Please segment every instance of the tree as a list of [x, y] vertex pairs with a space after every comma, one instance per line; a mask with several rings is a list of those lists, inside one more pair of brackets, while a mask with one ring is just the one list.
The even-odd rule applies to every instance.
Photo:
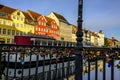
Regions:
[[106, 47], [110, 46], [109, 42], [108, 42], [107, 38], [104, 38], [104, 46]]

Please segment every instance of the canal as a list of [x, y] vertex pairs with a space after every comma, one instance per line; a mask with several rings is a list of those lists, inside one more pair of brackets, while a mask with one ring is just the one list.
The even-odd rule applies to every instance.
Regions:
[[[119, 69], [117, 65], [119, 64], [119, 60], [115, 60], [114, 63], [114, 80], [120, 80], [120, 66]], [[103, 62], [104, 61], [100, 60], [98, 62], [98, 76], [97, 80], [103, 80]], [[113, 65], [109, 62], [106, 62], [105, 69], [106, 67], [106, 80], [111, 80], [111, 65]], [[95, 62], [91, 62], [90, 65], [91, 63], [90, 70], [90, 80], [95, 80]], [[86, 67], [87, 67], [87, 61], [84, 65], [83, 70], [83, 80], [88, 80], [88, 71]]]

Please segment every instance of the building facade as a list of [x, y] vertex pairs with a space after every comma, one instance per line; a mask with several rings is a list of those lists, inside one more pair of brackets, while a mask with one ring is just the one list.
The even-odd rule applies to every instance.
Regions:
[[60, 34], [59, 29], [56, 22], [55, 21], [55, 20], [46, 16], [44, 16], [38, 13], [34, 12], [30, 10], [27, 11], [27, 12], [31, 17], [36, 24], [34, 28], [34, 34], [41, 35], [50, 36], [56, 39], [56, 40], [60, 40]]
[[59, 26], [60, 36], [60, 40], [67, 41], [71, 42], [72, 40], [72, 26], [74, 25], [69, 24], [69, 22], [64, 18], [65, 17], [57, 13], [53, 12], [52, 12], [47, 16], [55, 20], [57, 24], [58, 28]]
[[25, 18], [25, 16], [22, 11], [18, 10], [20, 9], [15, 9], [2, 5], [0, 5], [0, 43], [5, 43], [9, 44], [14, 43], [14, 36], [23, 35], [27, 35], [28, 33], [29, 32], [30, 32], [34, 34], [34, 27], [33, 25], [35, 24], [28, 24], [26, 20], [28, 20], [28, 18]]
[[78, 27], [74, 25], [72, 27], [72, 42], [77, 42], [76, 39], [77, 38], [76, 33], [78, 29]]
[[[76, 37], [77, 39], [76, 33], [78, 29], [78, 27], [69, 23], [63, 16], [57, 13], [53, 12], [51, 12], [49, 16], [45, 16], [33, 11], [29, 10], [28, 10], [25, 12], [21, 11], [20, 9], [16, 9], [12, 8], [2, 5], [0, 5], [0, 43], [5, 43], [9, 44], [14, 43], [14, 36], [21, 36], [36, 35], [40, 36], [45, 35], [43, 36], [48, 36], [52, 37], [57, 40], [61, 40], [71, 42], [76, 42]], [[104, 33], [100, 31], [101, 32], [96, 32], [96, 33], [86, 29], [83, 29], [83, 46], [103, 46], [104, 44]]]
[[98, 41], [98, 46], [104, 46], [104, 39], [105, 35], [104, 34], [102, 31], [101, 29], [100, 31], [95, 33], [99, 36]]

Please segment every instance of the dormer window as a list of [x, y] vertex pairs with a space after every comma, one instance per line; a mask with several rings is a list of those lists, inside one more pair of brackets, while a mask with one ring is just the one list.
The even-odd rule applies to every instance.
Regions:
[[6, 19], [7, 15], [7, 14], [3, 12], [0, 12], [0, 16], [5, 17]]
[[20, 12], [17, 12], [17, 15], [20, 15]]

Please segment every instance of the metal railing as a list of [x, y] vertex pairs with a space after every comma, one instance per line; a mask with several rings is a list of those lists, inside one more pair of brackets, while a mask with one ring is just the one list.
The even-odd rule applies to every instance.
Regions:
[[[106, 66], [107, 63], [110, 69], [111, 67], [110, 71], [110, 75], [111, 75], [110, 80], [116, 80], [116, 77], [114, 76], [115, 72], [114, 74], [115, 70], [115, 67], [119, 67], [118, 68], [120, 67], [120, 61], [119, 61], [120, 57], [120, 48], [110, 48], [94, 47], [83, 47], [83, 49], [81, 55], [83, 60], [82, 61], [83, 64], [81, 65], [83, 65], [82, 70], [83, 72], [84, 73], [79, 75], [82, 75], [78, 78], [84, 80], [100, 80], [99, 78], [98, 78], [100, 74], [98, 73], [99, 71], [98, 69], [100, 65], [102, 68], [100, 70], [102, 74], [102, 78], [101, 80], [109, 80], [106, 78], [110, 76], [109, 75], [105, 72], [109, 71]], [[85, 79], [83, 78], [83, 74], [85, 74], [86, 72], [87, 74], [87, 79]], [[116, 65], [114, 64], [117, 59], [119, 62], [118, 64]], [[91, 71], [93, 70], [94, 68], [94, 73], [95, 71], [94, 76], [93, 74]], [[101, 63], [103, 64], [99, 64], [99, 61], [103, 62]], [[93, 76], [95, 77], [93, 78], [91, 78]], [[77, 64], [76, 66], [78, 66]]]
[[69, 77], [69, 75], [74, 74], [75, 68], [75, 60], [74, 56], [76, 56], [72, 53], [74, 53], [74, 49], [73, 47], [55, 46], [39, 46], [27, 45], [23, 45], [5, 44], [0, 44], [0, 78], [3, 80], [58, 80], [58, 79], [62, 80]]
[[[80, 64], [76, 65], [75, 64], [75, 57], [74, 52], [75, 54], [75, 48], [73, 47], [55, 46], [38, 46], [26, 45], [0, 44], [0, 78], [3, 80], [64, 80], [64, 78], [68, 78], [66, 79], [69, 80], [69, 78], [71, 75], [75, 75], [75, 66], [77, 66]], [[106, 62], [109, 63], [110, 63], [111, 71], [111, 80], [115, 80], [114, 73], [114, 61], [120, 59], [120, 49], [118, 48], [109, 48], [91, 47], [83, 47], [81, 55], [82, 61], [83, 62], [79, 65], [83, 65], [84, 66], [80, 67], [82, 71], [82, 74], [78, 74], [82, 76], [78, 76], [83, 78], [83, 74], [86, 74], [87, 72], [87, 80], [91, 80], [91, 73], [92, 67], [90, 66], [94, 65], [92, 63], [94, 62], [95, 77], [92, 80], [99, 80], [98, 77], [99, 76], [98, 71], [98, 67], [100, 66], [99, 61], [100, 59], [103, 63], [102, 64], [102, 70], [101, 68], [103, 75], [102, 80], [106, 80]], [[118, 66], [119, 67], [120, 67], [119, 63]], [[84, 78], [81, 79], [84, 80]]]

